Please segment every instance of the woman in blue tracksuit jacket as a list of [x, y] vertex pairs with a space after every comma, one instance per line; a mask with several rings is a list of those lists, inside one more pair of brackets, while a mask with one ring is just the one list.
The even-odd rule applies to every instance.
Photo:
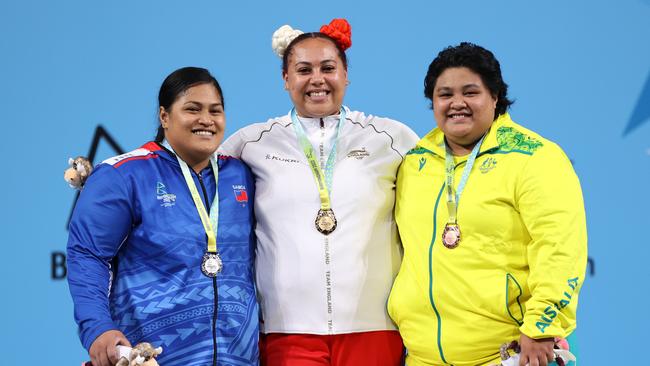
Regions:
[[[169, 75], [162, 84], [159, 96], [161, 125], [156, 139], [133, 151], [102, 162], [89, 178], [75, 208], [69, 229], [68, 252], [68, 279], [82, 344], [89, 352], [94, 366], [113, 366], [117, 360], [116, 346], [146, 341], [164, 349], [157, 359], [160, 365], [258, 365], [258, 306], [256, 301], [253, 270], [254, 248], [252, 201], [254, 185], [250, 170], [238, 159], [214, 154], [224, 135], [225, 122], [222, 93], [218, 83], [206, 69], [182, 68]], [[209, 245], [211, 232], [216, 233], [216, 248]], [[210, 214], [200, 218], [200, 205]], [[212, 207], [218, 188], [218, 204]], [[195, 200], [190, 192], [195, 187]]]

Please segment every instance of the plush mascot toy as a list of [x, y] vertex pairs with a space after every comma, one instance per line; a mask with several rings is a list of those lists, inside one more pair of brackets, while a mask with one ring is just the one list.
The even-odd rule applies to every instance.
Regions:
[[68, 162], [70, 166], [64, 173], [64, 178], [69, 185], [73, 188], [80, 190], [82, 189], [88, 176], [89, 176], [92, 170], [92, 166], [89, 160], [84, 157], [80, 156], [74, 159], [70, 158]]
[[154, 348], [150, 343], [144, 342], [138, 344], [130, 350], [128, 358], [123, 355], [119, 360], [116, 366], [160, 366], [155, 359], [155, 357], [162, 353], [162, 347]]

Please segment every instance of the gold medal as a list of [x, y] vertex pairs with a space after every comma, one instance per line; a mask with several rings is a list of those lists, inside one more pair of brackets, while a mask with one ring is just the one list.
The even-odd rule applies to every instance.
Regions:
[[461, 238], [461, 232], [458, 224], [454, 223], [447, 223], [443, 231], [442, 236], [442, 242], [445, 247], [449, 249], [454, 249], [459, 245]]
[[337, 225], [337, 221], [332, 209], [320, 209], [315, 220], [315, 225], [317, 230], [321, 233], [325, 235], [329, 235], [331, 233], [336, 229]]
[[218, 253], [214, 253], [206, 252], [203, 257], [201, 267], [202, 273], [206, 276], [212, 278], [216, 277], [218, 273], [222, 270], [223, 264], [221, 259]]
[[299, 142], [308, 161], [308, 165], [311, 170], [317, 185], [321, 205], [315, 220], [315, 225], [317, 230], [324, 235], [328, 235], [336, 229], [337, 225], [337, 220], [331, 208], [330, 194], [332, 183], [332, 178], [334, 166], [336, 159], [337, 143], [339, 136], [341, 126], [345, 120], [346, 109], [341, 107], [339, 115], [339, 121], [336, 127], [336, 137], [333, 144], [326, 163], [317, 161], [316, 154], [311, 143], [307, 137], [303, 128], [297, 116], [295, 107], [290, 112], [293, 126]]

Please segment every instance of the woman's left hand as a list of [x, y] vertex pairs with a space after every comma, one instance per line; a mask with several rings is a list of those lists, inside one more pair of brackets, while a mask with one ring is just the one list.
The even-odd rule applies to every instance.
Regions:
[[554, 360], [555, 356], [553, 351], [554, 345], [554, 338], [533, 339], [522, 333], [519, 343], [521, 348], [519, 366], [546, 366]]

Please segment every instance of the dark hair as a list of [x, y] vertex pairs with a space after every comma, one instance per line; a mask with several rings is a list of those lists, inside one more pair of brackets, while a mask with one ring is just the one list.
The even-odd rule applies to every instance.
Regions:
[[[165, 110], [169, 110], [174, 102], [188, 89], [194, 86], [202, 84], [212, 84], [219, 93], [224, 110], [225, 106], [223, 93], [218, 82], [210, 73], [207, 69], [195, 67], [185, 67], [176, 70], [167, 76], [163, 82], [160, 88], [158, 97], [159, 107], [163, 107]], [[158, 126], [155, 142], [161, 142], [164, 138], [164, 129], [160, 126]]]
[[292, 52], [294, 47], [303, 40], [315, 38], [320, 38], [328, 40], [334, 44], [337, 50], [338, 54], [342, 61], [345, 69], [347, 70], [348, 63], [347, 58], [345, 52], [337, 42], [331, 37], [326, 34], [319, 32], [311, 32], [307, 33], [304, 33], [298, 36], [290, 42], [285, 51], [282, 58], [282, 69], [285, 74], [288, 69], [288, 60], [289, 56]]
[[490, 51], [480, 46], [467, 42], [463, 42], [456, 46], [450, 46], [441, 51], [429, 66], [424, 82], [424, 94], [426, 98], [432, 101], [435, 85], [440, 74], [448, 68], [459, 67], [464, 67], [468, 68], [479, 75], [486, 86], [493, 96], [497, 98], [494, 119], [506, 112], [509, 107], [514, 102], [507, 98], [507, 93], [508, 85], [503, 81], [499, 62]]

